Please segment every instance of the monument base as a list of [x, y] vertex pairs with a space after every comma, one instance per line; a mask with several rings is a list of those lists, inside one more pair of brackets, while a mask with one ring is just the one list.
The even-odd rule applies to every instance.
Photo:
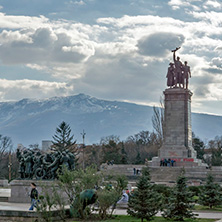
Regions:
[[[151, 181], [156, 184], [164, 184], [168, 186], [174, 186], [178, 177], [182, 173], [186, 173], [184, 174], [188, 181], [188, 185], [199, 185], [205, 183], [208, 173], [212, 174], [215, 179], [216, 183], [222, 184], [222, 167], [212, 167], [210, 168], [205, 166], [200, 163], [198, 163], [202, 165], [190, 165], [193, 164], [197, 164], [198, 160], [195, 162], [183, 160], [177, 164], [182, 163], [186, 166], [177, 166], [173, 167], [159, 166], [159, 162], [160, 161], [156, 160], [157, 166], [151, 166], [152, 162], [149, 160], [149, 166]], [[112, 165], [102, 164], [100, 168], [101, 172], [105, 175], [123, 175], [127, 176], [129, 182], [128, 189], [130, 190], [136, 186], [136, 183], [141, 174], [134, 175], [134, 168], [142, 170], [141, 169], [147, 165], [134, 165], [130, 164], [126, 165], [120, 164], [116, 164]]]
[[[31, 180], [14, 180], [10, 182], [11, 192], [11, 197], [9, 197], [9, 202], [16, 203], [30, 203], [31, 199], [30, 198], [31, 189], [30, 185], [33, 181], [37, 186], [37, 188], [39, 195], [44, 195], [44, 191], [46, 190], [49, 193], [53, 194], [52, 191], [53, 186], [57, 187], [55, 181], [49, 181]], [[65, 192], [61, 192], [61, 197], [62, 197], [66, 200], [68, 200], [68, 197], [66, 193]]]
[[[170, 159], [175, 161], [174, 164], [174, 166], [181, 167], [192, 167], [197, 166], [208, 167], [208, 165], [202, 162], [200, 159], [194, 158], [184, 157], [186, 158], [181, 157], [183, 158], [174, 157], [170, 157], [166, 160]], [[150, 166], [156, 167], [161, 166], [161, 160], [165, 160], [163, 158], [157, 157], [153, 157], [151, 163], [150, 161]]]
[[4, 179], [5, 180], [0, 180], [0, 187], [8, 187], [9, 183], [8, 185], [8, 180]]

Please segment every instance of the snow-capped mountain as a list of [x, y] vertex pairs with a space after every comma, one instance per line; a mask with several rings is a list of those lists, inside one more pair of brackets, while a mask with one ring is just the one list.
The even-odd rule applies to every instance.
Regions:
[[[120, 136], [120, 139], [124, 140], [129, 136], [139, 132], [142, 130], [148, 130], [152, 131], [152, 122], [153, 108], [148, 106], [138, 105], [131, 103], [101, 100], [84, 94], [79, 94], [79, 95], [64, 97], [54, 97], [49, 99], [41, 100], [24, 99], [16, 102], [0, 102], [0, 134], [1, 134], [11, 137], [15, 146], [19, 143], [26, 145], [37, 143], [41, 144], [41, 140], [51, 140], [57, 126], [63, 121], [67, 122], [70, 126], [73, 134], [78, 143], [82, 143], [81, 134], [84, 128], [86, 135], [85, 140], [86, 144], [99, 143], [101, 137], [112, 135]], [[193, 132], [202, 139], [208, 139], [213, 138], [217, 135], [222, 135], [222, 116], [216, 116], [196, 113], [192, 115]]]

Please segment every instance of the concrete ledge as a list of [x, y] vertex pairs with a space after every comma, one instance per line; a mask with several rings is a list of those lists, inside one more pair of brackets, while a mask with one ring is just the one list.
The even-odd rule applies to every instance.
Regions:
[[[155, 166], [149, 166], [151, 181], [156, 182], [154, 183], [159, 183], [161, 182], [165, 184], [169, 184], [169, 181], [176, 181], [177, 177], [178, 177], [184, 169], [185, 173], [185, 176], [191, 184], [200, 184], [206, 180], [208, 174], [211, 173], [214, 177], [216, 182], [222, 184], [222, 167], [213, 167], [210, 169], [205, 166], [184, 166], [186, 167], [179, 166], [169, 167], [163, 166], [165, 167]], [[132, 164], [126, 165], [120, 164], [108, 165], [102, 164], [101, 169], [101, 171], [105, 174], [124, 175], [128, 177], [129, 183], [132, 182], [136, 182], [138, 179], [140, 175], [134, 175], [133, 167], [140, 170], [144, 167], [146, 167], [146, 165], [130, 165]]]
[[[9, 202], [14, 203], [30, 203], [30, 198], [29, 193], [30, 195], [31, 189], [30, 185], [33, 181], [37, 186], [37, 189], [39, 193], [39, 195], [42, 195], [43, 188], [44, 188], [48, 191], [46, 192], [52, 193], [52, 187], [55, 186], [56, 186], [56, 182], [51, 180], [50, 181], [42, 180], [44, 181], [38, 180], [14, 180], [10, 182], [11, 191], [11, 195], [9, 198]], [[66, 199], [68, 198], [66, 194], [63, 192], [58, 192], [61, 193], [61, 197], [63, 197]]]
[[0, 180], [0, 187], [8, 187], [9, 186], [8, 181], [9, 180]]
[[128, 203], [118, 203], [116, 206], [117, 209], [127, 209], [128, 207]]
[[[34, 211], [25, 211], [7, 210], [0, 210], [0, 221], [15, 222], [25, 221], [26, 222], [33, 222], [38, 220], [38, 219], [41, 215], [41, 213]], [[53, 221], [61, 221], [61, 218], [58, 216], [59, 212], [57, 211], [52, 211], [51, 214], [52, 212]], [[66, 216], [67, 218], [69, 214], [69, 210], [66, 210]]]

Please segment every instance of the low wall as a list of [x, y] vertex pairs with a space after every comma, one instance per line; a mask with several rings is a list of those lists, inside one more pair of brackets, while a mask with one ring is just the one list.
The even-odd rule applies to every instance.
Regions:
[[[9, 197], [9, 202], [16, 203], [30, 203], [31, 199], [30, 198], [31, 187], [30, 185], [33, 181], [37, 186], [37, 188], [39, 195], [43, 195], [42, 189], [44, 188], [47, 189], [48, 192], [53, 194], [52, 191], [52, 187], [56, 185], [55, 181], [50, 181], [32, 180], [14, 180], [10, 182], [11, 192], [11, 197]], [[61, 197], [66, 198], [64, 199], [68, 200], [66, 193], [62, 192], [61, 193]]]
[[0, 181], [0, 187], [8, 187], [9, 186], [8, 181], [9, 180], [3, 179], [1, 180]]
[[[2, 222], [6, 221], [4, 222], [32, 222], [37, 221], [39, 217], [41, 217], [38, 212], [32, 211], [34, 212], [26, 211], [22, 211], [8, 210], [0, 211], [0, 221]], [[58, 211], [53, 211], [52, 214], [52, 221], [55, 222], [60, 222], [61, 220], [61, 218], [57, 215], [59, 214]], [[69, 215], [69, 212], [70, 211], [66, 210], [66, 219]]]
[[[222, 185], [222, 167], [212, 167], [210, 168], [203, 165], [201, 166], [179, 166], [176, 164], [177, 165], [173, 167], [165, 166], [151, 166], [151, 164], [150, 163], [149, 167], [151, 179], [152, 182], [157, 183], [169, 184], [170, 186], [173, 182], [175, 183], [178, 177], [182, 173], [180, 172], [185, 171], [185, 177], [187, 177], [188, 181], [191, 185], [194, 185], [204, 183], [206, 179], [208, 174], [211, 173], [213, 176], [216, 182]], [[137, 181], [140, 174], [136, 175], [134, 175], [134, 168], [137, 169], [141, 170], [146, 165], [133, 165], [129, 164], [129, 165], [118, 164], [110, 165], [102, 164], [100, 168], [101, 171], [105, 174], [124, 175], [128, 177], [129, 181]]]

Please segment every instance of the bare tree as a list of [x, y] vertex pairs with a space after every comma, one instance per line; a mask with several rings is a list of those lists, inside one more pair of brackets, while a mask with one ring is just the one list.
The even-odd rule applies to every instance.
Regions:
[[4, 136], [0, 134], [0, 161], [2, 160], [7, 153], [11, 151], [12, 147], [12, 141], [10, 137]]
[[142, 145], [149, 145], [151, 142], [151, 133], [148, 131], [140, 131], [140, 132], [134, 135], [128, 137], [126, 141], [127, 142], [132, 142], [136, 144], [137, 146]]
[[160, 106], [158, 107], [154, 106], [153, 109], [152, 123], [154, 130], [158, 137], [162, 144], [163, 139], [164, 131], [163, 133], [164, 127], [163, 128], [164, 122], [164, 104], [162, 96], [160, 99]]
[[115, 135], [109, 135], [111, 136], [102, 137], [100, 141], [100, 145], [106, 145], [110, 143], [110, 141], [112, 141], [117, 144], [121, 141], [120, 140], [119, 136]]
[[[11, 167], [11, 161], [9, 161], [9, 157], [11, 158], [12, 145], [12, 141], [11, 138], [6, 136], [0, 135], [0, 170], [0, 178], [4, 178], [4, 179], [9, 177], [9, 163]], [[10, 169], [10, 174], [11, 172], [11, 168]]]

